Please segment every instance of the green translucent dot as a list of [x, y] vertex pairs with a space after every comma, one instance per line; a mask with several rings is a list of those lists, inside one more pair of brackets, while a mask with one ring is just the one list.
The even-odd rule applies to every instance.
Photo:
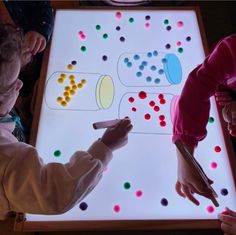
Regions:
[[167, 24], [169, 24], [169, 20], [167, 19], [165, 19], [164, 22], [165, 26]]
[[181, 53], [183, 53], [183, 48], [178, 48], [178, 52]]
[[96, 29], [99, 30], [101, 29], [101, 26], [100, 25], [96, 25]]
[[108, 34], [104, 33], [106, 34], [103, 34], [103, 38], [106, 39], [108, 38]]
[[86, 47], [85, 46], [81, 46], [81, 51], [85, 52], [86, 51]]
[[134, 22], [134, 18], [130, 17], [132, 18], [129, 18], [129, 22], [132, 23]]
[[214, 123], [214, 118], [213, 117], [209, 117], [208, 123], [209, 122], [210, 123]]
[[125, 182], [124, 185], [125, 190], [126, 189], [130, 189], [131, 185], [129, 182]]
[[60, 150], [56, 150], [55, 152], [54, 150], [54, 156], [56, 157], [60, 157], [61, 153], [61, 151]]

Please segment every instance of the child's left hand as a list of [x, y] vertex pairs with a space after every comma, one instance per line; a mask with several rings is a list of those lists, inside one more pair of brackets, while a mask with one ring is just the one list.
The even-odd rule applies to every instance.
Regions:
[[225, 235], [236, 235], [236, 212], [233, 211], [228, 208], [226, 208], [226, 211], [222, 214], [218, 214], [218, 219], [220, 220], [221, 224], [221, 228]]
[[35, 55], [40, 52], [41, 52], [45, 49], [46, 45], [46, 40], [44, 36], [39, 33], [35, 31], [30, 31], [25, 34], [24, 39], [25, 47], [29, 48], [29, 49], [33, 55]]

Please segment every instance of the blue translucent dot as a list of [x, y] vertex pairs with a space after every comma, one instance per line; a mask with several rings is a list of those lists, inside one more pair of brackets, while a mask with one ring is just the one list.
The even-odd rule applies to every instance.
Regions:
[[142, 75], [142, 73], [140, 71], [136, 73], [137, 78], [138, 77], [141, 77]]
[[128, 62], [127, 65], [127, 67], [132, 67], [132, 63], [130, 62]]
[[165, 59], [164, 57], [161, 61], [163, 62], [161, 63], [166, 63], [167, 61], [166, 57]]
[[148, 57], [152, 57], [152, 53], [150, 52], [148, 52], [147, 55]]
[[146, 76], [146, 81], [149, 82], [153, 81], [152, 80], [152, 79], [149, 75], [147, 78]]
[[163, 69], [159, 69], [158, 73], [160, 74], [160, 75], [164, 73], [164, 70]]
[[143, 61], [142, 64], [144, 66], [148, 65], [147, 64], [147, 61]]
[[151, 68], [152, 71], [155, 71], [157, 69], [155, 65], [152, 65]]
[[154, 83], [159, 84], [160, 83], [160, 79], [158, 78], [157, 77], [154, 81]]
[[139, 68], [140, 70], [144, 70], [144, 66], [142, 65], [140, 65]]
[[135, 56], [134, 54], [134, 59], [137, 60], [139, 60], [140, 56], [136, 54]]
[[157, 56], [158, 54], [159, 53], [155, 50], [153, 53], [154, 56]]
[[128, 63], [129, 61], [128, 57], [127, 59], [126, 57], [124, 60], [125, 63]]

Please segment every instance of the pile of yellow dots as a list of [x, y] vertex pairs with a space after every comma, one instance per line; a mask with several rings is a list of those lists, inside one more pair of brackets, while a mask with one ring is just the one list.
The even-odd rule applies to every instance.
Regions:
[[[82, 80], [78, 83], [76, 83], [74, 75], [69, 75], [69, 85], [64, 87], [63, 95], [58, 97], [57, 98], [57, 102], [59, 102], [63, 107], [67, 106], [67, 105], [71, 100], [71, 96], [75, 95], [77, 90], [80, 89], [82, 89], [84, 85], [87, 81], [84, 79], [80, 79]], [[65, 74], [61, 74], [59, 78], [58, 77], [58, 82], [59, 84], [63, 84], [67, 76]]]

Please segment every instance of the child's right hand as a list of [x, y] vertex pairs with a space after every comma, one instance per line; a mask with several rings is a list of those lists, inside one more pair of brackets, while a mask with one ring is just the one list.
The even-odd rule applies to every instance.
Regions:
[[236, 212], [233, 211], [228, 208], [226, 208], [226, 211], [220, 214], [218, 214], [218, 219], [220, 220], [221, 224], [221, 228], [224, 233], [225, 234], [232, 235], [236, 235]]
[[123, 119], [113, 127], [108, 128], [104, 133], [101, 139], [100, 140], [113, 151], [122, 147], [127, 144], [128, 140], [128, 134], [132, 128], [133, 127], [129, 118], [125, 118]]

